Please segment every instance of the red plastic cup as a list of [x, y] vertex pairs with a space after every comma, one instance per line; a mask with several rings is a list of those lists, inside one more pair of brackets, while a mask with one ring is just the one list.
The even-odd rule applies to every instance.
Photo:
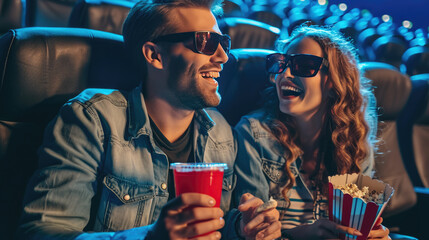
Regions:
[[214, 198], [216, 202], [215, 207], [220, 207], [220, 203], [221, 199], [223, 178], [224, 170], [228, 169], [226, 163], [172, 163], [170, 166], [174, 173], [175, 191], [177, 196], [184, 193], [199, 193], [208, 195]]

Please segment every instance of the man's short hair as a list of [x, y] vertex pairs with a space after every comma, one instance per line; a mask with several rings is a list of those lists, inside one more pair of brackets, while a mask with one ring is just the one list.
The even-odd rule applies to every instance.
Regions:
[[223, 12], [222, 4], [223, 0], [143, 0], [136, 3], [129, 13], [123, 25], [122, 32], [126, 49], [142, 77], [145, 77], [146, 73], [146, 62], [142, 54], [142, 47], [144, 43], [155, 39], [160, 36], [175, 32], [176, 30], [177, 23], [170, 22], [168, 16], [171, 11], [176, 8], [181, 7], [189, 8], [193, 7], [198, 8], [206, 8], [211, 10], [215, 16], [220, 16]]

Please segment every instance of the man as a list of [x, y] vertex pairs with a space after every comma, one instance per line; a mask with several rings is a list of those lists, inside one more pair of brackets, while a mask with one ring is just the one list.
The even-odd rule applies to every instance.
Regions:
[[[201, 235], [201, 239], [217, 239], [221, 237], [220, 228], [224, 238], [271, 239], [281, 236], [277, 210], [273, 209], [257, 214], [254, 210], [263, 202], [249, 194], [243, 195], [241, 209], [243, 216], [236, 210], [229, 212], [225, 227], [224, 212], [228, 210], [234, 182], [232, 169], [236, 154], [236, 146], [231, 128], [217, 111], [202, 109], [217, 106], [220, 100], [215, 79], [226, 61], [230, 45], [229, 37], [220, 33], [214, 14], [221, 6], [209, 0], [193, 1], [189, 0], [161, 1], [141, 1], [131, 10], [123, 28], [124, 42], [138, 68], [146, 75], [141, 85], [128, 93], [114, 90], [88, 89], [64, 105], [57, 117], [49, 124], [39, 155], [41, 167], [33, 177], [26, 195], [24, 211], [18, 237], [26, 239], [186, 239]], [[214, 208], [215, 200], [207, 195], [191, 193], [174, 196], [174, 186], [169, 166], [170, 162], [222, 162], [227, 164], [229, 169], [225, 173], [221, 208]]]

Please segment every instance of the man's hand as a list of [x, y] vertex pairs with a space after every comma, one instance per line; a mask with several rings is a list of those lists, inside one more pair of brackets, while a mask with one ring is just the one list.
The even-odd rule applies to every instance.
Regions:
[[[224, 213], [220, 208], [214, 208], [215, 200], [208, 195], [196, 193], [184, 193], [168, 202], [162, 209], [159, 217], [152, 230], [148, 235], [148, 239], [188, 239], [198, 237], [197, 239], [220, 239], [221, 235], [219, 231], [225, 224], [223, 217]], [[208, 234], [204, 236], [200, 236], [198, 235]]]
[[242, 195], [238, 209], [242, 214], [242, 218], [240, 224], [241, 235], [248, 239], [273, 239], [277, 238], [281, 236], [281, 224], [279, 221], [279, 213], [274, 207], [258, 213], [257, 208], [265, 203], [262, 200], [248, 193]]

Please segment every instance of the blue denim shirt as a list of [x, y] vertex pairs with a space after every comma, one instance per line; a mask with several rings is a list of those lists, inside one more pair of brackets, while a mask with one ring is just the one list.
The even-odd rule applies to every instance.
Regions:
[[[266, 127], [264, 127], [262, 122], [265, 116], [264, 110], [259, 110], [242, 118], [235, 128], [237, 132], [238, 152], [235, 172], [237, 176], [237, 182], [233, 197], [234, 202], [232, 207], [238, 206], [240, 197], [243, 193], [249, 192], [265, 201], [272, 197], [278, 201], [278, 209], [281, 215], [287, 211], [287, 206], [281, 192], [287, 182], [284, 171], [286, 161], [285, 156], [284, 148]], [[312, 209], [315, 213], [309, 213], [312, 219], [314, 214], [324, 215], [327, 209], [320, 209], [320, 204], [326, 201], [326, 197], [320, 196], [315, 200], [311, 186], [307, 185], [299, 170], [301, 160], [299, 158], [291, 164], [290, 168], [296, 179], [294, 187], [288, 194], [296, 194], [305, 201], [310, 201], [316, 203], [316, 207]], [[362, 174], [371, 174], [374, 160], [372, 152], [368, 158], [361, 163]]]
[[[83, 234], [79, 238], [92, 239], [110, 239], [117, 235], [116, 231], [145, 226], [134, 230], [139, 237], [134, 239], [143, 239], [151, 224], [157, 220], [161, 209], [168, 199], [168, 191], [166, 187], [169, 165], [167, 157], [154, 142], [152, 132], [140, 86], [129, 92], [107, 89], [87, 89], [64, 105], [57, 116], [47, 127], [42, 145], [39, 151], [40, 167], [31, 179], [24, 202], [24, 210], [18, 234], [23, 238], [46, 239], [73, 239], [84, 231], [105, 232], [111, 233]], [[221, 207], [225, 212], [229, 210], [230, 200], [235, 181], [233, 173], [233, 166], [236, 156], [236, 145], [232, 129], [222, 116], [214, 109], [196, 111], [194, 127], [194, 160], [201, 162], [222, 162], [228, 164], [228, 169], [224, 173]]]

